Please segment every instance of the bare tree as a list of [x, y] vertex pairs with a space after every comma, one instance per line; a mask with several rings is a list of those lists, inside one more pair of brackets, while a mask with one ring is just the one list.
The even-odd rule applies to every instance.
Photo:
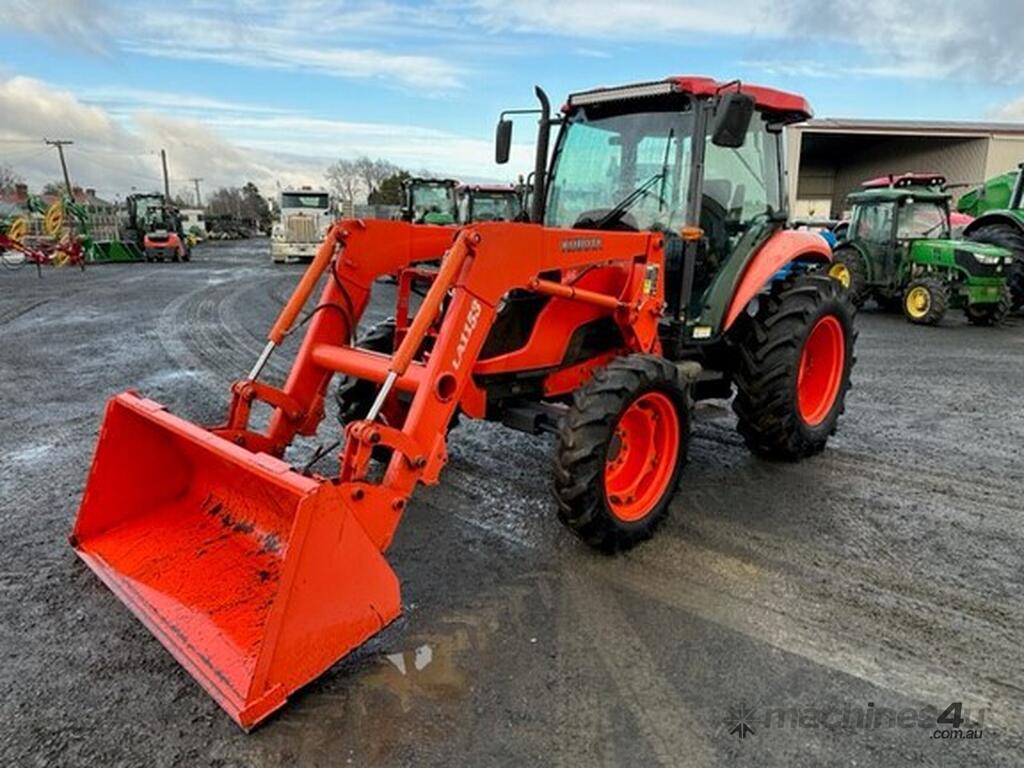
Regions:
[[353, 162], [365, 187], [368, 197], [378, 191], [382, 182], [400, 170], [396, 165], [384, 159], [371, 160], [368, 156], [364, 155], [355, 159]]
[[364, 193], [365, 183], [358, 161], [345, 159], [339, 159], [325, 170], [325, 177], [335, 192], [343, 201], [354, 202], [357, 195]]
[[12, 167], [0, 163], [0, 193], [10, 193], [14, 191], [16, 185], [25, 181]]
[[186, 186], [182, 186], [177, 191], [173, 199], [174, 204], [181, 208], [188, 208], [194, 206], [195, 200], [194, 190], [190, 187]]

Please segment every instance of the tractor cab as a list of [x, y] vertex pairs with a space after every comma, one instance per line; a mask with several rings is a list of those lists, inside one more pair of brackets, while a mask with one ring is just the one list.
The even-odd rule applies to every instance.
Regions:
[[934, 174], [905, 174], [866, 181], [862, 190], [851, 194], [847, 198], [852, 207], [851, 223], [847, 235], [836, 251], [836, 261], [829, 273], [850, 289], [857, 304], [872, 298], [883, 308], [902, 308], [909, 321], [922, 324], [937, 324], [949, 306], [961, 306], [971, 322], [987, 325], [999, 322], [1006, 313], [1005, 271], [1010, 263], [1010, 253], [998, 247], [952, 239], [950, 204], [951, 197], [945, 190], [945, 178]]
[[853, 208], [847, 239], [859, 243], [870, 255], [871, 260], [879, 266], [878, 279], [893, 286], [899, 281], [898, 268], [908, 255], [914, 241], [926, 239], [948, 240], [950, 235], [949, 195], [932, 187], [904, 185], [880, 188], [872, 187], [849, 196], [848, 200]]
[[513, 185], [499, 185], [469, 184], [458, 187], [459, 224], [489, 221], [516, 221], [521, 216], [521, 200], [519, 191]]
[[401, 214], [403, 220], [416, 224], [452, 225], [458, 221], [458, 206], [456, 194], [458, 182], [452, 179], [433, 179], [414, 177], [403, 182], [403, 192], [404, 202]]
[[[549, 172], [543, 165], [539, 148], [530, 218], [551, 227], [590, 230], [663, 233], [666, 244], [666, 291], [671, 317], [689, 319], [699, 335], [714, 335], [720, 330], [734, 286], [761, 245], [785, 226], [787, 216], [783, 176], [783, 126], [810, 117], [811, 109], [802, 97], [767, 88], [694, 77], [674, 77], [664, 81], [586, 91], [570, 95], [560, 117], [549, 121], [560, 127]], [[498, 160], [506, 159], [512, 124], [505, 116], [525, 110], [504, 112], [498, 130]], [[546, 136], [539, 143], [546, 153]]]

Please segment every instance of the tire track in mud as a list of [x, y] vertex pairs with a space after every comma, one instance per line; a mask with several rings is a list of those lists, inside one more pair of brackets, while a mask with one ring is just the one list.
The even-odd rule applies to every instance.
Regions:
[[707, 738], [692, 727], [700, 722], [659, 669], [644, 640], [617, 604], [616, 595], [607, 587], [607, 579], [582, 578], [581, 571], [591, 577], [602, 569], [587, 564], [578, 571], [564, 570], [563, 586], [577, 621], [576, 630], [581, 636], [593, 638], [592, 655], [596, 654], [620, 696], [620, 702], [632, 715], [635, 726], [660, 764], [666, 766], [684, 765], [699, 767], [715, 763], [716, 752]]
[[[634, 552], [633, 559], [609, 561], [608, 567], [592, 567], [593, 575], [609, 585], [622, 583], [621, 567], [628, 570], [627, 587], [638, 595], [694, 615], [827, 668], [862, 679], [871, 684], [918, 700], [943, 701], [954, 690], [974, 707], [989, 706], [995, 724], [1013, 731], [1023, 712], [1015, 701], [1015, 667], [975, 668], [992, 660], [1017, 658], [1016, 628], [1024, 624], [1024, 611], [1015, 602], [988, 597], [980, 602], [970, 583], [925, 578], [888, 549], [888, 538], [875, 520], [851, 518], [855, 535], [843, 539], [844, 546], [856, 539], [864, 560], [851, 559], [847, 554], [713, 518], [687, 516], [685, 539], [666, 531]], [[520, 547], [538, 549], [554, 526], [539, 528], [529, 506], [554, 517], [554, 506], [545, 492], [542, 499], [537, 485], [509, 488], [509, 479], [468, 464], [449, 468], [450, 489], [488, 512], [456, 513], [457, 518]], [[595, 725], [593, 720], [579, 722], [579, 729]], [[602, 628], [594, 626], [594, 635], [604, 637]], [[497, 506], [489, 501], [494, 498], [505, 500]]]
[[11, 302], [3, 301], [4, 305], [9, 303], [14, 305], [9, 307], [5, 306], [0, 311], [0, 325], [4, 325], [11, 323], [29, 313], [39, 307], [49, 303], [50, 299], [36, 300], [38, 301], [22, 302], [15, 301]]
[[[216, 284], [205, 284], [172, 300], [160, 313], [157, 322], [157, 336], [168, 355], [179, 365], [190, 373], [204, 388], [223, 396], [231, 382], [245, 375], [260, 352], [263, 345], [240, 318], [242, 301], [269, 291], [268, 284], [276, 284], [280, 279], [273, 275], [254, 275], [248, 282], [232, 287]], [[287, 370], [281, 361], [272, 359], [267, 370], [282, 376]]]
[[[976, 477], [965, 477], [963, 473], [946, 472], [932, 467], [916, 465], [908, 472], [906, 466], [883, 454], [869, 455], [854, 453], [846, 449], [831, 446], [814, 460], [839, 474], [843, 473], [870, 481], [877, 480], [880, 487], [890, 489], [900, 486], [908, 486], [925, 493], [948, 496], [948, 488], [956, 487], [957, 495], [967, 501], [1018, 514], [1020, 505], [1009, 500], [1022, 492], [1019, 484], [1003, 482], [997, 478], [987, 477], [983, 488], [991, 491], [986, 493], [979, 484]], [[734, 431], [733, 425], [721, 423], [722, 419], [716, 422], [700, 421], [692, 434], [695, 440], [733, 447], [746, 453], [746, 448], [741, 438]], [[780, 465], [765, 463], [766, 471], [777, 472]], [[1005, 496], [1007, 499], [992, 498], [993, 494]]]
[[556, 764], [570, 768], [582, 765], [615, 768], [618, 764], [610, 747], [610, 740], [601, 736], [608, 733], [611, 725], [608, 697], [603, 695], [605, 686], [591, 684], [591, 678], [596, 674], [603, 674], [603, 664], [580, 664], [581, 660], [593, 659], [596, 652], [594, 639], [580, 631], [579, 609], [574, 596], [575, 588], [570, 582], [571, 574], [562, 570], [558, 584], [558, 612], [556, 620], [557, 680], [555, 691], [557, 698], [557, 721], [553, 724], [557, 735], [553, 745], [556, 751]]
[[[977, 669], [994, 659], [1016, 658], [1015, 618], [1008, 617], [998, 625], [998, 637], [990, 636], [991, 626], [968, 627], [929, 605], [895, 591], [885, 595], [901, 604], [873, 600], [860, 594], [874, 590], [872, 583], [836, 582], [836, 571], [824, 567], [818, 573], [798, 579], [742, 557], [730, 556], [694, 541], [665, 536], [606, 568], [592, 568], [594, 578], [676, 610], [688, 613], [814, 663], [930, 705], [945, 700], [953, 693], [970, 708], [988, 707], [990, 723], [1019, 737], [1024, 710], [1012, 694], [1015, 684], [992, 678], [990, 668]], [[903, 611], [903, 619], [898, 622], [892, 614]], [[816, 585], [832, 582], [827, 590]]]

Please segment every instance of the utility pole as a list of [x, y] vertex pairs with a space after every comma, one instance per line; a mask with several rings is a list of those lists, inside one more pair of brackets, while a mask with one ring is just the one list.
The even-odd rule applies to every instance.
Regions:
[[165, 149], [161, 149], [160, 151], [162, 166], [164, 184], [165, 202], [170, 203], [169, 181], [167, 165], [167, 158]]
[[71, 197], [73, 197], [72, 187], [63, 148], [67, 145], [71, 145], [75, 142], [68, 140], [50, 140], [44, 138], [44, 143], [50, 146], [54, 146], [57, 148], [60, 160], [67, 193]]
[[199, 183], [204, 180], [201, 178], [196, 178], [194, 177], [189, 180], [194, 183], [195, 187], [196, 203], [196, 207], [201, 208], [202, 206]]

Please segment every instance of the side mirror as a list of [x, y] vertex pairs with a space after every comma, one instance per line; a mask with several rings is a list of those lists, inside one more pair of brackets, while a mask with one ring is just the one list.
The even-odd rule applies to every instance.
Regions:
[[717, 146], [729, 148], [739, 148], [743, 146], [753, 115], [756, 101], [750, 95], [734, 91], [726, 93], [722, 96], [716, 109], [712, 134], [712, 143]]
[[495, 160], [497, 164], [505, 164], [509, 161], [513, 126], [512, 121], [507, 119], [503, 119], [498, 122], [496, 132]]

